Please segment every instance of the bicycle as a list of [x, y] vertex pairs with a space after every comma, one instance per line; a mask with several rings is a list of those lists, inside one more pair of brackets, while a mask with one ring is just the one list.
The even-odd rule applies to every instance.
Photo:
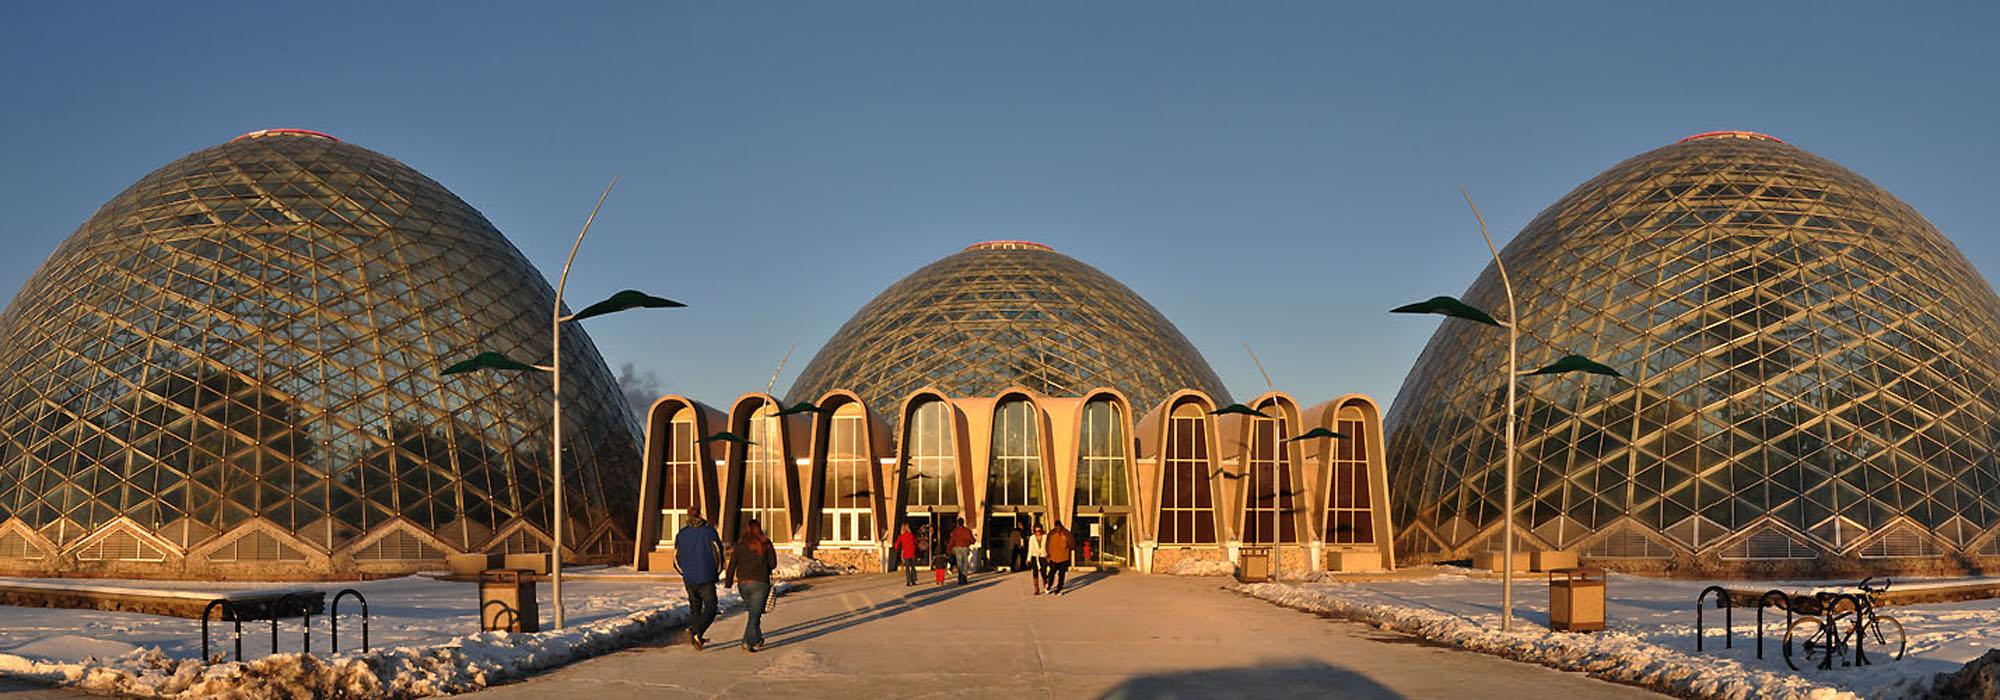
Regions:
[[1793, 655], [1796, 648], [1809, 666], [1824, 670], [1833, 668], [1833, 661], [1838, 656], [1842, 666], [1866, 665], [1870, 663], [1862, 646], [1893, 649], [1892, 660], [1901, 660], [1907, 649], [1907, 637], [1901, 623], [1892, 616], [1875, 614], [1877, 597], [1888, 590], [1892, 582], [1886, 579], [1881, 586], [1871, 586], [1874, 577], [1869, 577], [1856, 586], [1860, 593], [1819, 592], [1813, 595], [1818, 615], [1804, 614], [1787, 628], [1783, 650], [1787, 665], [1795, 671], [1803, 670]]

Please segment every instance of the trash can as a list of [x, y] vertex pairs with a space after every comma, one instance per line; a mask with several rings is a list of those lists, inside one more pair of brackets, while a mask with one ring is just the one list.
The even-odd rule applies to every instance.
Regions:
[[481, 572], [479, 582], [481, 631], [539, 632], [539, 616], [533, 570], [524, 569], [489, 569]]
[[1270, 581], [1271, 567], [1271, 548], [1263, 546], [1247, 546], [1239, 548], [1239, 563], [1237, 569], [1237, 580], [1241, 583], [1258, 583]]
[[1575, 567], [1549, 571], [1550, 592], [1549, 615], [1551, 628], [1558, 631], [1579, 632], [1603, 631], [1604, 627], [1606, 578], [1604, 570], [1591, 567]]

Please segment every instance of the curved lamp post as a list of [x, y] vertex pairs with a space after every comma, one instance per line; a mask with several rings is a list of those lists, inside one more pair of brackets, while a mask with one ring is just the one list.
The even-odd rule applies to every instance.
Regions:
[[1506, 329], [1508, 333], [1506, 418], [1504, 430], [1506, 455], [1504, 484], [1502, 607], [1501, 630], [1510, 631], [1513, 617], [1514, 519], [1516, 508], [1516, 437], [1515, 420], [1518, 376], [1538, 376], [1582, 372], [1615, 377], [1622, 376], [1616, 370], [1578, 355], [1568, 355], [1551, 364], [1530, 372], [1518, 372], [1518, 315], [1514, 293], [1508, 273], [1479, 211], [1463, 187], [1461, 193], [1474, 215], [1481, 234], [1499, 272], [1507, 303], [1507, 321], [1501, 321], [1484, 311], [1450, 296], [1441, 296], [1391, 309], [1391, 313], [1436, 314]]
[[587, 218], [566, 259], [556, 286], [551, 316], [551, 365], [537, 365], [517, 361], [497, 352], [482, 352], [470, 359], [452, 365], [441, 371], [442, 376], [482, 370], [541, 371], [551, 375], [553, 412], [552, 432], [554, 483], [554, 542], [551, 567], [554, 627], [560, 629], [565, 625], [562, 591], [562, 573], [564, 532], [566, 517], [564, 487], [561, 392], [561, 334], [564, 323], [636, 308], [678, 308], [685, 304], [633, 290], [624, 290], [572, 314], [563, 315], [563, 297], [570, 270], [582, 242], [604, 202], [618, 181], [615, 177]]

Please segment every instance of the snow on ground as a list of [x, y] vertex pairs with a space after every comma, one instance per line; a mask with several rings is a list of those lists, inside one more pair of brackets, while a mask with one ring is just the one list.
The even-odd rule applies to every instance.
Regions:
[[[1755, 659], [1755, 611], [1736, 609], [1734, 648], [1723, 647], [1722, 612], [1711, 607], [1703, 612], [1708, 638], [1700, 652], [1694, 650], [1694, 597], [1712, 581], [1661, 579], [1611, 573], [1607, 590], [1607, 631], [1588, 635], [1548, 631], [1548, 587], [1540, 574], [1516, 577], [1516, 630], [1499, 633], [1500, 581], [1450, 573], [1420, 579], [1361, 583], [1258, 584], [1238, 587], [1243, 593], [1284, 605], [1358, 620], [1468, 649], [1534, 662], [1685, 696], [1711, 698], [1835, 698], [1840, 697], [1901, 698], [1925, 687], [1935, 673], [1954, 671], [1991, 648], [2000, 647], [2000, 599], [1889, 607], [1880, 611], [1901, 621], [1909, 636], [1909, 654], [1899, 662], [1872, 653], [1873, 666], [1793, 673], [1782, 660], [1783, 612], [1766, 611], [1765, 659]], [[1831, 581], [1791, 584], [1751, 583], [1745, 587], [1794, 589], [1839, 586]]]
[[[678, 580], [565, 580], [567, 630], [525, 634], [478, 631], [476, 584], [413, 576], [379, 581], [325, 584], [327, 591], [353, 586], [369, 598], [371, 653], [359, 653], [360, 620], [351, 599], [342, 603], [341, 654], [328, 660], [327, 618], [314, 618], [312, 641], [317, 657], [298, 654], [302, 637], [297, 619], [279, 623], [279, 655], [270, 656], [269, 622], [244, 624], [245, 663], [200, 664], [200, 621], [142, 614], [62, 609], [0, 607], [0, 674], [100, 691], [147, 697], [255, 696], [320, 689], [319, 697], [345, 692], [360, 696], [416, 697], [467, 691], [626, 646], [657, 635], [685, 620], [685, 594]], [[219, 592], [268, 588], [275, 584], [103, 581], [105, 585]], [[211, 623], [212, 653], [229, 653], [231, 624]], [[548, 582], [536, 585], [544, 630], [553, 616]], [[740, 602], [733, 591], [724, 590], [721, 604], [726, 608]]]

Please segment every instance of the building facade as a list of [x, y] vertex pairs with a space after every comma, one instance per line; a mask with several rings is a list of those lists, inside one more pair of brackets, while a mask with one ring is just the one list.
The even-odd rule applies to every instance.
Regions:
[[[479, 212], [431, 179], [390, 158], [314, 131], [258, 131], [166, 164], [113, 198], [56, 249], [0, 316], [0, 574], [314, 578], [441, 568], [448, 554], [547, 552], [551, 547], [553, 489], [549, 461], [550, 385], [543, 376], [493, 372], [441, 377], [439, 370], [481, 349], [529, 358], [546, 356], [553, 292], [540, 274]], [[573, 560], [622, 559], [629, 548], [639, 446], [622, 396], [586, 334], [564, 333], [568, 550]]]
[[[1246, 546], [1274, 548], [1286, 571], [1367, 571], [1394, 567], [1380, 412], [1373, 399], [1356, 394], [1304, 408], [1282, 393], [1268, 393], [1250, 405], [1263, 416], [1217, 415], [1215, 400], [1199, 390], [1180, 390], [1140, 415], [1121, 391], [1103, 386], [1072, 397], [1050, 397], [1016, 386], [985, 397], [956, 397], [922, 388], [899, 400], [894, 432], [858, 394], [837, 390], [819, 398], [817, 410], [776, 417], [767, 396], [748, 394], [729, 418], [680, 396], [657, 401], [649, 418], [633, 564], [643, 570], [671, 570], [674, 532], [692, 509], [703, 508], [729, 537], [739, 522], [756, 516], [781, 549], [829, 562], [879, 572], [898, 527], [907, 524], [939, 541], [960, 518], [978, 533], [989, 562], [1002, 562], [1008, 534], [1015, 525], [1062, 523], [1076, 534], [1079, 565], [1167, 573], [1227, 572]], [[698, 436], [711, 425], [750, 426], [761, 418], [772, 426], [746, 446], [716, 439], [707, 452]], [[1342, 437], [1302, 437], [1317, 427]]]
[[[1521, 380], [1517, 530], [1526, 549], [1569, 549], [1608, 567], [1691, 573], [1811, 574], [1964, 571], [2000, 564], [2000, 300], [1964, 257], [1917, 212], [1868, 180], [1774, 137], [1745, 132], [1701, 134], [1616, 164], [1543, 211], [1501, 251], [1520, 298], [1523, 364], [1533, 367], [1574, 351], [1611, 365], [1625, 378], [1579, 375]], [[1498, 548], [1502, 500], [1505, 334], [1467, 323], [1445, 322], [1410, 371], [1389, 420], [1399, 551], [1409, 560], [1451, 560]], [[1497, 271], [1489, 265], [1463, 298], [1481, 309], [1506, 309]]]

